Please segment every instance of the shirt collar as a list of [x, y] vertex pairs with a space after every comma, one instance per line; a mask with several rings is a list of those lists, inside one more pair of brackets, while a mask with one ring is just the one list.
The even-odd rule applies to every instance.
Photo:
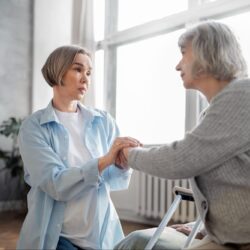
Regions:
[[[52, 99], [45, 109], [41, 117], [40, 124], [41, 125], [52, 122], [60, 123], [58, 119], [52, 104]], [[84, 118], [91, 121], [91, 122], [97, 117], [102, 117], [102, 114], [96, 110], [88, 108], [81, 103], [79, 102], [78, 101], [77, 105], [80, 111], [83, 115], [83, 117], [86, 117]]]

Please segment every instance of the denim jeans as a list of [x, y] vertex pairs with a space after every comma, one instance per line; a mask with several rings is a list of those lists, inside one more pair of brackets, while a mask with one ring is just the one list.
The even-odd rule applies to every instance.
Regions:
[[83, 249], [74, 245], [67, 239], [63, 237], [60, 237], [59, 240], [56, 250], [83, 250]]

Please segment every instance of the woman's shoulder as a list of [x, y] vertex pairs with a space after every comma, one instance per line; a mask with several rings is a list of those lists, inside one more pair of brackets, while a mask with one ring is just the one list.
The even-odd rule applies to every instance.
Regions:
[[239, 79], [235, 80], [230, 83], [218, 94], [214, 97], [210, 103], [209, 107], [209, 111], [220, 112], [230, 114], [238, 113], [242, 112], [245, 114], [250, 108], [250, 79], [246, 78], [247, 79]]
[[37, 111], [36, 111], [33, 113], [27, 116], [23, 121], [20, 129], [27, 128], [32, 128], [36, 127], [40, 125], [41, 118], [43, 114], [44, 114], [46, 109], [41, 109]]
[[239, 90], [240, 92], [240, 90], [244, 91], [246, 90], [250, 90], [250, 78], [243, 78], [241, 79], [236, 79], [231, 82], [225, 90], [228, 91], [235, 90]]
[[110, 119], [112, 120], [113, 118], [111, 114], [109, 112], [98, 108], [86, 106], [82, 106], [83, 109], [89, 113], [91, 113], [93, 116], [98, 117], [105, 119]]
[[98, 113], [101, 118], [104, 122], [105, 123], [110, 126], [111, 125], [113, 126], [115, 124], [115, 120], [111, 114], [107, 111], [99, 109], [95, 109], [97, 108], [93, 109], [94, 111]]
[[249, 78], [245, 78], [243, 79], [236, 79], [231, 82], [220, 92], [216, 95], [211, 103], [219, 100], [226, 99], [231, 99], [245, 97], [250, 97], [250, 80]]

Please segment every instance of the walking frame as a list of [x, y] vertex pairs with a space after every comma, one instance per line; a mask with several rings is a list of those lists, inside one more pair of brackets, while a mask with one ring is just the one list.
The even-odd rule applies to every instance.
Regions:
[[[158, 227], [151, 238], [147, 244], [145, 248], [145, 250], [151, 250], [154, 246], [164, 229], [166, 227], [177, 208], [181, 201], [183, 200], [190, 201], [194, 202], [192, 191], [189, 189], [184, 188], [180, 187], [174, 187], [175, 198], [173, 202], [168, 210], [164, 216]], [[184, 248], [186, 248], [190, 246], [196, 235], [200, 227], [202, 221], [201, 220], [199, 216], [198, 217], [195, 222], [194, 226], [185, 243], [183, 247]]]

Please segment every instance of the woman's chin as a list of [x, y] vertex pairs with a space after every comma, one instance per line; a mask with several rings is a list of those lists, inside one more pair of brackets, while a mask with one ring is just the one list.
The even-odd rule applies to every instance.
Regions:
[[192, 85], [190, 83], [184, 82], [183, 81], [183, 85], [185, 89], [192, 89]]
[[84, 98], [85, 94], [78, 94], [76, 98], [76, 99], [80, 101], [81, 100]]

